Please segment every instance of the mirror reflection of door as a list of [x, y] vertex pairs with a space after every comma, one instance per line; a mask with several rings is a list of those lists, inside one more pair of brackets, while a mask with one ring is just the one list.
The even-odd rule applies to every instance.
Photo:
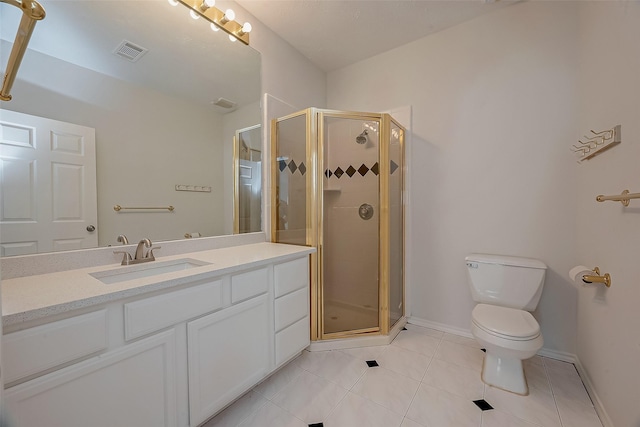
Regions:
[[0, 248], [0, 256], [24, 255], [45, 252], [82, 249], [95, 247], [98, 241], [97, 218], [95, 132], [92, 128], [2, 109], [0, 113], [0, 222], [2, 229]]
[[261, 126], [257, 125], [238, 130], [234, 139], [234, 183], [235, 187], [234, 196], [234, 233], [248, 233], [261, 231], [261, 174], [262, 159]]

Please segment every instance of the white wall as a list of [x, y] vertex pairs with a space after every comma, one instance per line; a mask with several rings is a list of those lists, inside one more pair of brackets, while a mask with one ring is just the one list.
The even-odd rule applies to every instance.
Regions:
[[576, 264], [600, 267], [602, 271], [610, 273], [613, 281], [611, 288], [606, 290], [602, 285], [586, 287], [579, 289], [577, 351], [578, 360], [608, 415], [605, 425], [640, 427], [640, 408], [638, 401], [640, 382], [640, 310], [640, 282], [635, 268], [640, 261], [640, 200], [632, 200], [627, 208], [616, 202], [597, 203], [594, 198], [599, 194], [612, 195], [627, 189], [631, 192], [640, 192], [640, 28], [640, 1], [628, 2], [587, 2], [581, 6], [580, 23], [580, 112], [576, 138], [592, 130], [606, 129], [618, 124], [622, 124], [622, 144], [592, 159], [573, 167], [579, 181], [576, 218], [578, 226]]
[[578, 35], [577, 5], [569, 2], [516, 4], [329, 74], [327, 81], [327, 103], [329, 108], [352, 110], [381, 111], [408, 104], [413, 107], [411, 194], [412, 237], [409, 292], [411, 315], [415, 318], [468, 332], [473, 305], [467, 283], [464, 257], [471, 252], [509, 254], [538, 258], [549, 266], [544, 292], [536, 316], [541, 325], [547, 350], [571, 354], [575, 353], [576, 291], [565, 277], [573, 262], [575, 187], [572, 156], [567, 147], [574, 137]]
[[297, 109], [303, 109], [309, 107], [324, 107], [326, 103], [325, 93], [326, 89], [325, 73], [313, 64], [299, 52], [245, 10], [238, 6], [234, 6], [237, 21], [242, 22], [249, 20], [253, 27], [250, 37], [252, 47], [262, 54], [262, 92], [270, 95], [293, 106]]

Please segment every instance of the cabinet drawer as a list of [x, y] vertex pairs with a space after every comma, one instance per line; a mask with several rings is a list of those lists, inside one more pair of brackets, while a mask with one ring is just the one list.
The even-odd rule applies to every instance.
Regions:
[[274, 270], [275, 294], [276, 298], [301, 288], [308, 286], [309, 282], [309, 259], [307, 255], [305, 257], [273, 266]]
[[275, 331], [277, 332], [286, 327], [307, 316], [309, 312], [309, 304], [307, 296], [308, 290], [306, 287], [281, 297], [275, 300]]
[[124, 305], [125, 327], [125, 339], [128, 340], [142, 336], [161, 329], [218, 309], [222, 308], [223, 304], [222, 285], [222, 280], [219, 279], [185, 289], [129, 303]]
[[308, 346], [310, 342], [310, 333], [309, 318], [305, 317], [297, 322], [276, 334], [275, 339], [275, 356], [276, 366], [278, 366], [285, 362]]
[[267, 292], [268, 290], [268, 272], [267, 268], [260, 269], [234, 275], [231, 278], [231, 298], [233, 304]]
[[107, 334], [106, 309], [91, 313], [8, 334], [3, 337], [2, 352], [5, 384], [33, 375], [107, 348]]

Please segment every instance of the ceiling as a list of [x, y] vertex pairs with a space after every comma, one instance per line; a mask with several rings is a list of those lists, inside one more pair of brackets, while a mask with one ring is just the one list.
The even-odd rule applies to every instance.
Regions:
[[[259, 99], [259, 78], [260, 56], [253, 49], [228, 41], [227, 37], [211, 31], [200, 21], [193, 21], [182, 6], [173, 8], [164, 0], [126, 1], [102, 0], [80, 1], [40, 0], [47, 11], [47, 18], [38, 24], [29, 45], [30, 49], [118, 78], [140, 85], [158, 88], [175, 96], [186, 96], [207, 106], [220, 97], [229, 99], [241, 106]], [[338, 69], [511, 4], [516, 0], [235, 0], [244, 8], [324, 71]], [[0, 17], [0, 38], [12, 43], [21, 13], [18, 9], [2, 3]], [[124, 38], [148, 48], [149, 52], [134, 65], [111, 53]], [[226, 0], [218, 0], [216, 6], [223, 9], [234, 4]]]
[[436, 32], [512, 4], [513, 0], [496, 1], [492, 0], [269, 0], [235, 0], [244, 8], [324, 71], [332, 71], [368, 58]]

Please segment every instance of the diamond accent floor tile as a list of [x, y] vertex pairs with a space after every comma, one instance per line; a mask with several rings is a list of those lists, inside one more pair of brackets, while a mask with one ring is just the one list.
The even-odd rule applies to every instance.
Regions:
[[494, 409], [488, 402], [483, 399], [479, 400], [474, 400], [473, 403], [477, 406], [483, 411], [491, 410]]

